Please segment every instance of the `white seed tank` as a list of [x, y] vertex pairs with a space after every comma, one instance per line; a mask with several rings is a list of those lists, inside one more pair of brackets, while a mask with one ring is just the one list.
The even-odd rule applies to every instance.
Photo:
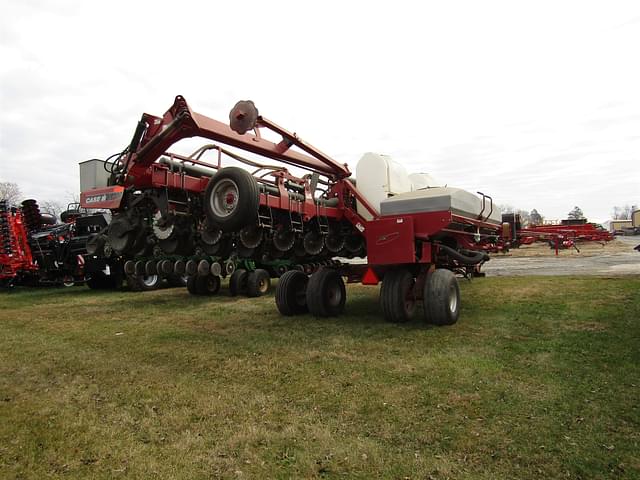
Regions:
[[[473, 218], [480, 216], [486, 221], [497, 224], [501, 223], [501, 214], [497, 206], [491, 206], [488, 199], [483, 202], [480, 197], [461, 189], [444, 186], [427, 173], [416, 173], [409, 175], [405, 168], [388, 156], [374, 153], [365, 153], [356, 166], [356, 184], [359, 191], [368, 202], [382, 215], [406, 214], [449, 210], [453, 213]], [[357, 213], [369, 221], [373, 215], [358, 201]]]
[[[393, 160], [390, 156], [369, 152], [364, 154], [356, 166], [356, 176], [357, 188], [375, 209], [380, 212], [380, 203], [389, 197], [425, 188], [429, 188], [441, 185], [431, 175], [424, 173], [417, 173], [409, 174], [403, 165]], [[357, 211], [362, 217], [369, 220], [373, 217], [364, 206], [358, 202]]]
[[[364, 154], [356, 166], [356, 177], [357, 187], [359, 191], [370, 204], [379, 212], [381, 202], [390, 196], [412, 191], [412, 188], [408, 173], [402, 165], [392, 160], [390, 156], [368, 152]], [[368, 220], [373, 217], [366, 208], [358, 202], [357, 207], [357, 211], [359, 215]]]

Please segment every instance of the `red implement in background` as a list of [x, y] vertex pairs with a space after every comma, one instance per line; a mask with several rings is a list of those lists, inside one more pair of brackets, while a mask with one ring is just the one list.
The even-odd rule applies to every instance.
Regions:
[[9, 207], [5, 201], [0, 201], [0, 283], [5, 284], [10, 284], [20, 275], [37, 271], [37, 266], [34, 262], [30, 247], [28, 241], [28, 235], [26, 227], [22, 217], [21, 209]]

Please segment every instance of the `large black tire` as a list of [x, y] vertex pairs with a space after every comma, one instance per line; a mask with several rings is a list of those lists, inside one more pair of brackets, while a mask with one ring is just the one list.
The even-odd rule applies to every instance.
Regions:
[[263, 269], [257, 269], [249, 273], [247, 277], [247, 295], [250, 297], [259, 297], [265, 295], [269, 290], [271, 284], [270, 279], [270, 273]]
[[219, 276], [208, 275], [206, 276], [197, 276], [195, 280], [195, 287], [198, 294], [203, 295], [213, 295], [217, 294], [220, 289], [221, 281]]
[[129, 287], [132, 291], [150, 291], [158, 289], [162, 285], [162, 280], [161, 276], [157, 275], [127, 275], [127, 283]]
[[198, 295], [200, 294], [197, 288], [196, 282], [197, 276], [193, 275], [192, 276], [188, 276], [187, 281], [187, 289], [190, 294], [194, 295]]
[[310, 276], [306, 291], [306, 299], [309, 311], [314, 316], [321, 317], [336, 316], [343, 312], [346, 299], [346, 291], [344, 282], [336, 270], [322, 268]]
[[209, 181], [205, 193], [205, 208], [208, 220], [210, 224], [226, 232], [234, 232], [256, 221], [259, 207], [259, 189], [255, 178], [247, 171], [237, 167], [226, 167], [219, 170]]
[[451, 271], [444, 269], [437, 269], [428, 276], [424, 286], [423, 296], [425, 319], [427, 322], [439, 326], [456, 324], [459, 316], [460, 300], [460, 292], [458, 282], [455, 276]]
[[412, 274], [407, 269], [399, 268], [388, 271], [384, 276], [380, 293], [380, 303], [385, 319], [390, 322], [399, 323], [405, 322], [409, 320], [414, 316], [417, 304], [415, 298], [415, 294], [414, 290], [415, 280]]
[[231, 296], [244, 295], [247, 291], [247, 282], [248, 272], [243, 269], [236, 269], [231, 275], [229, 281], [229, 291]]
[[280, 278], [277, 286], [275, 295], [276, 305], [281, 314], [287, 316], [302, 314], [308, 312], [308, 308], [306, 298], [306, 293], [308, 281], [308, 276], [298, 270], [291, 270], [284, 273]]

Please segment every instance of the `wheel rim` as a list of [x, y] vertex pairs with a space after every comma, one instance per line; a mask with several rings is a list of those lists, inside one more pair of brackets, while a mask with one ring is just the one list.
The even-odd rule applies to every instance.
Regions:
[[157, 211], [153, 217], [153, 223], [152, 228], [155, 236], [160, 240], [165, 240], [170, 237], [174, 230], [174, 223], [167, 219], [163, 217], [161, 212]]
[[210, 200], [211, 208], [215, 215], [222, 218], [227, 217], [233, 213], [237, 207], [239, 198], [239, 190], [237, 185], [232, 179], [222, 179], [214, 186]]
[[456, 312], [458, 302], [458, 298], [457, 293], [455, 286], [456, 285], [451, 285], [450, 289], [449, 290], [449, 308], [452, 313]]
[[264, 293], [266, 293], [268, 289], [268, 283], [266, 279], [261, 279], [258, 284], [258, 288], [259, 292]]
[[156, 275], [147, 275], [149, 276], [144, 276], [142, 279], [142, 283], [147, 287], [154, 287], [157, 282], [158, 276]]
[[277, 250], [281, 252], [285, 252], [291, 249], [295, 244], [295, 234], [290, 230], [282, 230], [275, 233], [273, 237], [273, 244]]

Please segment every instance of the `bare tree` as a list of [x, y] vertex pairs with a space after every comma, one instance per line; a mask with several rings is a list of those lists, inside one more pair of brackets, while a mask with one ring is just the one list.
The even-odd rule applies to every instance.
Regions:
[[515, 210], [513, 206], [509, 204], [498, 204], [497, 206], [501, 211], [503, 213], [513, 213]]
[[627, 204], [622, 207], [616, 206], [613, 209], [612, 219], [617, 220], [626, 220], [631, 219], [631, 214], [632, 216], [633, 211], [637, 210], [637, 205], [629, 205]]
[[40, 211], [44, 213], [49, 213], [53, 215], [58, 219], [60, 215], [66, 209], [66, 205], [63, 205], [61, 202], [53, 200], [49, 200], [45, 201], [39, 202]]
[[6, 200], [9, 204], [16, 205], [22, 198], [22, 194], [17, 184], [12, 182], [0, 182], [0, 200]]
[[533, 225], [541, 225], [543, 224], [544, 218], [536, 209], [533, 209], [530, 213], [530, 224]]
[[568, 214], [568, 219], [583, 219], [585, 218], [582, 210], [577, 206], [575, 206]]

